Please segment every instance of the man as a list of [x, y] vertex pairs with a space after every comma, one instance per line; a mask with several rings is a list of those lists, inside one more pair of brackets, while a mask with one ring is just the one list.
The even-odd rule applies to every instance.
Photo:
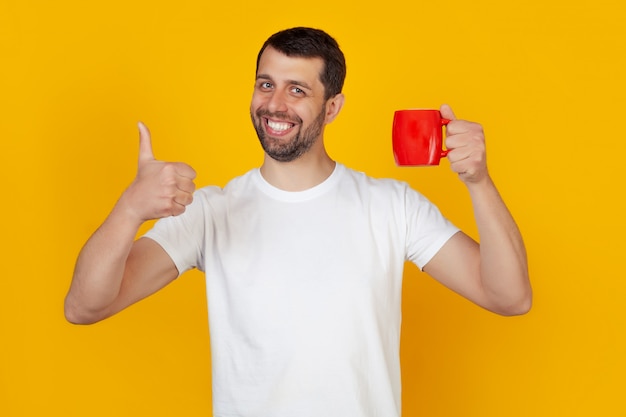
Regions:
[[[294, 28], [277, 33], [268, 39], [258, 54], [256, 81], [251, 103], [251, 117], [265, 154], [262, 166], [232, 180], [225, 188], [205, 187], [194, 193], [194, 170], [185, 164], [160, 162], [153, 157], [148, 129], [140, 124], [140, 152], [137, 177], [81, 251], [66, 302], [66, 317], [73, 323], [90, 323], [102, 320], [165, 286], [185, 271], [196, 267], [206, 272], [212, 352], [214, 416], [397, 416], [401, 414], [399, 349], [401, 280], [404, 262], [409, 259], [441, 283], [484, 308], [506, 316], [528, 312], [531, 300], [525, 251], [520, 233], [487, 172], [483, 131], [479, 124], [456, 119], [449, 106], [441, 106], [442, 116], [449, 119], [446, 143], [450, 165], [469, 189], [481, 241], [480, 245], [447, 221], [427, 199], [399, 181], [373, 179], [333, 161], [324, 148], [324, 126], [334, 120], [343, 106], [344, 57], [336, 42], [322, 30]], [[141, 223], [153, 218], [161, 219], [145, 237], [133, 241]]]

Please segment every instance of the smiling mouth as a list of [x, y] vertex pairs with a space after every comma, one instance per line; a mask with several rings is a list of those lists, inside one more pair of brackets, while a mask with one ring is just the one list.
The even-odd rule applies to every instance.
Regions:
[[295, 124], [294, 123], [286, 122], [279, 122], [275, 121], [265, 118], [266, 125], [272, 133], [279, 134], [283, 133], [289, 130], [295, 126]]

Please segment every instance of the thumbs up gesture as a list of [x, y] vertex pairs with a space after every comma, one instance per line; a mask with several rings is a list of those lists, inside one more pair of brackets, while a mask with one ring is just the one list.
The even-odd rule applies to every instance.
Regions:
[[127, 209], [139, 222], [171, 216], [179, 215], [185, 211], [185, 207], [192, 202], [195, 185], [193, 181], [197, 174], [189, 165], [179, 162], [166, 162], [155, 159], [152, 148], [151, 137], [149, 130], [143, 123], [139, 123], [140, 142], [137, 174], [135, 179], [122, 196], [123, 204]]

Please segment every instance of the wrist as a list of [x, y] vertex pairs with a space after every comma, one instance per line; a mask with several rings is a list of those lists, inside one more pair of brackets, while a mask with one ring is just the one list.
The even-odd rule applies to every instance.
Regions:
[[479, 179], [471, 181], [465, 181], [465, 184], [469, 192], [472, 197], [478, 197], [483, 196], [490, 195], [494, 193], [498, 194], [495, 184], [492, 179], [488, 173], [487, 173]]
[[113, 209], [110, 216], [117, 218], [122, 222], [127, 223], [129, 227], [139, 228], [147, 219], [143, 218], [137, 204], [133, 202], [132, 191], [128, 188], [120, 197]]

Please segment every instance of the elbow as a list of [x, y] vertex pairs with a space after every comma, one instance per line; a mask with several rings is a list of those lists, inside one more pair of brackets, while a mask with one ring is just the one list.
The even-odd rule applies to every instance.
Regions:
[[73, 312], [70, 312], [66, 311], [65, 314], [65, 318], [68, 323], [75, 325], [85, 325], [94, 324], [96, 321], [88, 319], [87, 317], [79, 315]]
[[498, 310], [498, 314], [505, 316], [519, 316], [527, 314], [531, 310], [532, 302], [528, 302], [526, 303], [521, 303], [517, 305], [508, 307], [499, 311]]
[[93, 324], [98, 321], [93, 319], [87, 316], [89, 315], [82, 314], [73, 309], [68, 309], [66, 306], [65, 311], [65, 319], [71, 324], [80, 325], [84, 325]]
[[66, 297], [64, 305], [64, 314], [65, 318], [69, 323], [77, 325], [87, 325], [96, 323], [104, 318], [101, 316], [87, 310], [79, 307], [74, 303]]
[[492, 311], [498, 314], [504, 316], [518, 316], [527, 314], [531, 310], [532, 306], [532, 292], [529, 290], [528, 292], [521, 296], [514, 302], [504, 305], [502, 305]]

